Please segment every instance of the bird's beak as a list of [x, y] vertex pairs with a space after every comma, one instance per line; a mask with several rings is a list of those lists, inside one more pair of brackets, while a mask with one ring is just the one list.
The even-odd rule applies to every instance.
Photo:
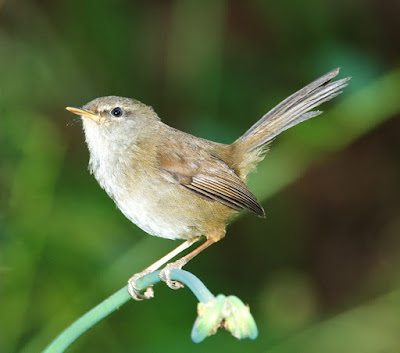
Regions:
[[84, 116], [82, 117], [87, 117], [93, 120], [97, 121], [101, 118], [95, 114], [94, 114], [87, 110], [82, 108], [70, 107], [66, 107], [66, 111], [67, 110], [77, 115]]

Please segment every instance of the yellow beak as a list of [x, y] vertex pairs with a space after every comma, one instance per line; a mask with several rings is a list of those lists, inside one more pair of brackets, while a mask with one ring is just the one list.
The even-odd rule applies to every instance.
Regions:
[[95, 120], [99, 120], [100, 118], [100, 117], [94, 114], [89, 111], [82, 108], [70, 107], [66, 107], [66, 111], [67, 110], [77, 115], [78, 115], [90, 118]]

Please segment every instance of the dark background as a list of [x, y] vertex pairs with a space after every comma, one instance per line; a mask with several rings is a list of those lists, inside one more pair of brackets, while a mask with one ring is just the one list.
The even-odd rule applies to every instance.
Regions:
[[196, 300], [187, 289], [174, 292], [158, 284], [154, 300], [138, 303], [131, 301], [76, 341], [68, 352], [196, 352], [225, 350], [233, 352], [399, 352], [400, 323], [400, 236], [400, 77], [399, 62], [400, 4], [397, 0], [337, 1], [80, 1], [2, 1], [0, 5], [0, 352], [38, 352], [74, 320], [125, 284], [127, 279], [176, 246], [177, 242], [151, 237], [125, 219], [87, 171], [88, 154], [79, 121], [63, 109], [67, 106], [79, 106], [96, 97], [110, 94], [133, 97], [153, 106], [166, 123], [195, 135], [227, 143], [233, 141], [268, 110], [290, 94], [336, 66], [342, 67], [340, 77], [353, 76], [343, 95], [323, 106], [327, 113], [278, 137], [265, 161], [250, 178], [250, 185], [266, 210], [266, 221], [246, 213], [229, 227], [227, 237], [198, 257], [185, 268], [200, 277], [213, 293], [235, 294], [249, 304], [260, 329], [257, 341], [238, 341], [223, 331], [198, 345], [190, 342], [190, 331], [196, 316]]

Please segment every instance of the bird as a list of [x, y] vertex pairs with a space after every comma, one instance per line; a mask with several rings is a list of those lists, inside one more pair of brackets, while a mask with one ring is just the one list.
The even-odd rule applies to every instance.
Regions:
[[[338, 68], [325, 74], [290, 96], [265, 114], [241, 136], [230, 144], [217, 143], [188, 134], [163, 123], [153, 108], [134, 99], [114, 96], [96, 98], [82, 107], [66, 107], [68, 111], [81, 116], [85, 138], [89, 152], [89, 170], [123, 214], [133, 223], [150, 235], [164, 238], [184, 240], [178, 247], [128, 280], [128, 291], [134, 300], [149, 299], [155, 295], [151, 285], [143, 293], [137, 289], [136, 282], [139, 278], [164, 266], [160, 276], [171, 288], [178, 289], [183, 285], [168, 278], [171, 269], [179, 269], [202, 251], [225, 237], [226, 227], [240, 211], [246, 210], [260, 217], [265, 217], [265, 211], [246, 183], [248, 174], [263, 160], [273, 139], [282, 132], [304, 121], [320, 115], [322, 111], [312, 109], [342, 93], [341, 89], [347, 86], [350, 77], [332, 81], [340, 73]], [[202, 238], [206, 239], [200, 246], [174, 262], [168, 262]]]

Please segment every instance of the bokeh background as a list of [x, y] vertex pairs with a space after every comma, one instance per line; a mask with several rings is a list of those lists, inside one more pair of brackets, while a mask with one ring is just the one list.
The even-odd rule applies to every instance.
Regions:
[[228, 236], [190, 263], [186, 268], [201, 278], [213, 293], [235, 294], [249, 304], [260, 329], [257, 341], [240, 341], [222, 331], [198, 345], [190, 342], [190, 331], [196, 316], [196, 300], [187, 289], [174, 292], [162, 285], [156, 286], [156, 296], [152, 301], [128, 303], [93, 328], [70, 347], [69, 352], [244, 352], [400, 352], [400, 309], [400, 65], [400, 4], [398, 0], [313, 1], [104, 1], [86, 0], [38, 1], [1, 0], [0, 7], [0, 352], [39, 352], [70, 323], [125, 284], [126, 280], [178, 244], [172, 241], [150, 237], [125, 219], [87, 171], [88, 154], [79, 121], [63, 109], [68, 105], [79, 106], [96, 97], [110, 94], [133, 97], [153, 106], [165, 122], [187, 132], [220, 142], [231, 142], [274, 105], [315, 78], [340, 65], [340, 77], [352, 76], [352, 82], [342, 95], [322, 107], [327, 113], [277, 137], [270, 154], [250, 178], [250, 185], [267, 211], [266, 221], [245, 213], [228, 228]]

